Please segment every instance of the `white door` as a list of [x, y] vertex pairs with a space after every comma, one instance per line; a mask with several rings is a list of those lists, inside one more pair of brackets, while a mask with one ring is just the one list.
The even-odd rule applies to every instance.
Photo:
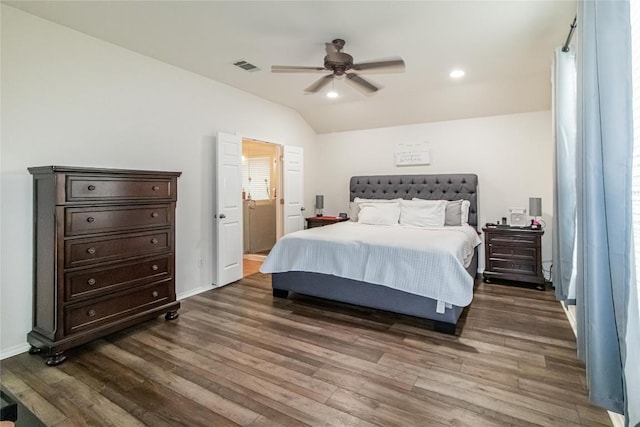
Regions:
[[216, 190], [214, 214], [214, 220], [216, 224], [215, 246], [216, 250], [216, 263], [214, 277], [214, 285], [221, 286], [242, 279], [243, 269], [243, 250], [242, 245], [243, 239], [242, 194], [242, 137], [230, 134], [218, 133], [216, 140]]
[[302, 147], [292, 146], [285, 146], [283, 155], [284, 183], [284, 234], [286, 234], [303, 229], [304, 225], [305, 210], [303, 202], [304, 198], [303, 189], [303, 151]]

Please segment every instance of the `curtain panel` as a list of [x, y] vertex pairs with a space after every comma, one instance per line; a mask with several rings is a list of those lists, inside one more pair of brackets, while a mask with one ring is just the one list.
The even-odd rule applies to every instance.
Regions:
[[627, 325], [634, 321], [629, 299], [635, 284], [632, 231], [631, 182], [633, 144], [630, 27], [628, 1], [580, 1], [578, 5], [578, 125], [577, 168], [577, 209], [578, 241], [576, 295], [578, 330], [578, 354], [585, 362], [590, 398], [593, 403], [626, 415], [627, 424], [634, 426], [639, 420], [633, 418], [631, 407], [637, 404], [638, 395], [630, 397], [629, 371], [625, 377], [625, 367], [639, 364], [629, 359]]
[[552, 281], [555, 287], [557, 299], [573, 304], [575, 303], [576, 269], [576, 193], [575, 189], [576, 175], [576, 135], [577, 131], [576, 94], [577, 87], [576, 76], [576, 59], [574, 51], [564, 52], [558, 47], [555, 52], [553, 70], [553, 111], [555, 147], [554, 160], [554, 188], [553, 243], [553, 262]]

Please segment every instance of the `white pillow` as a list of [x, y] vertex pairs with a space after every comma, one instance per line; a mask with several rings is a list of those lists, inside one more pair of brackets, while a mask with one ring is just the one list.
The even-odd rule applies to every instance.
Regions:
[[400, 200], [400, 224], [408, 226], [429, 227], [439, 227], [444, 225], [445, 221], [445, 213], [447, 202], [443, 200]]
[[461, 224], [463, 225], [468, 224], [470, 207], [470, 201], [466, 200], [465, 199], [462, 203], [461, 212]]
[[[469, 213], [470, 207], [470, 201], [461, 199], [454, 201], [446, 201], [445, 220], [444, 226], [455, 226], [464, 225], [468, 224]], [[423, 201], [427, 199], [414, 198], [411, 200], [418, 201]]]
[[398, 202], [402, 199], [364, 199], [356, 197], [353, 202], [350, 202], [350, 217], [351, 221], [358, 222], [358, 218], [360, 209], [360, 203], [389, 203]]
[[358, 216], [358, 223], [374, 225], [397, 225], [400, 217], [400, 206], [398, 202], [390, 203], [386, 202], [378, 203], [364, 202], [362, 203], [358, 203], [360, 210]]

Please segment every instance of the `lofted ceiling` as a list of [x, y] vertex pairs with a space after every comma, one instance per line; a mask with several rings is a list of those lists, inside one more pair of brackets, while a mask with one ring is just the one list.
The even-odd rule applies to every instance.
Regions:
[[[575, 1], [514, 0], [510, 1], [278, 1], [3, 1], [11, 6], [139, 53], [226, 84], [298, 111], [317, 133], [325, 133], [550, 109], [550, 68], [554, 49], [564, 43], [576, 10]], [[336, 99], [326, 98], [324, 90], [316, 94], [305, 94], [304, 89], [323, 74], [278, 74], [270, 72], [270, 65], [322, 66], [326, 43], [336, 38], [346, 39], [345, 51], [359, 63], [402, 56], [407, 70], [400, 74], [373, 74], [365, 76], [383, 88], [374, 95], [365, 95], [342, 80], [336, 80], [335, 88], [341, 95]], [[260, 70], [248, 73], [232, 64], [241, 59], [256, 65]], [[447, 76], [453, 68], [465, 69], [467, 75], [458, 81]]]

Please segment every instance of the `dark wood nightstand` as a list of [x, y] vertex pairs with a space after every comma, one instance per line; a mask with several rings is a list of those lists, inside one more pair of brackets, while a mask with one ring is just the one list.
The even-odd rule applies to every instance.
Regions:
[[331, 217], [325, 216], [317, 217], [307, 217], [306, 220], [307, 224], [307, 228], [311, 228], [320, 227], [345, 221], [349, 221], [349, 218]]
[[516, 228], [500, 226], [486, 226], [483, 230], [485, 237], [485, 269], [483, 274], [485, 282], [489, 282], [493, 279], [498, 279], [535, 284], [537, 289], [545, 290], [545, 280], [542, 269], [541, 254], [541, 238], [545, 231], [523, 228]]

